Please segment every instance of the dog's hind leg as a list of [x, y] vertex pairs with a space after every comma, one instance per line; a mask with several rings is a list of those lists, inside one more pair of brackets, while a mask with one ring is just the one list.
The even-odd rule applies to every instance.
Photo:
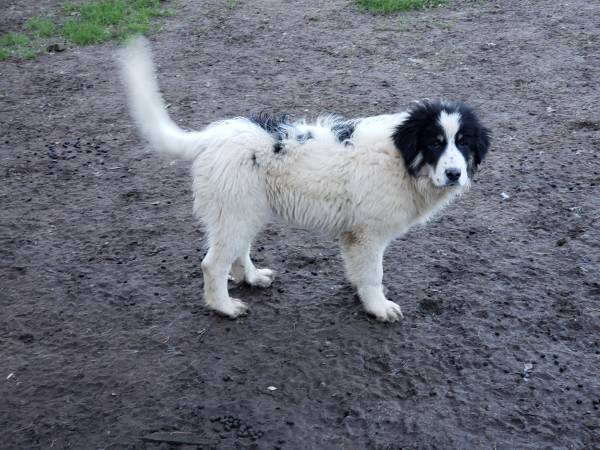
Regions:
[[[205, 227], [209, 250], [202, 263], [204, 279], [204, 299], [208, 307], [224, 315], [234, 318], [246, 312], [248, 308], [241, 300], [230, 298], [228, 293], [227, 284], [232, 264], [242, 257], [244, 276], [251, 282], [256, 280], [258, 271], [251, 263], [248, 254], [251, 242], [271, 217], [271, 211], [265, 191], [265, 181], [254, 160], [256, 152], [263, 146], [270, 150], [272, 143], [272, 138], [254, 125], [233, 121], [230, 125], [222, 125], [225, 129], [220, 131], [216, 125], [212, 130], [218, 130], [218, 143], [204, 150], [194, 162], [192, 169], [194, 177], [194, 212]], [[248, 145], [253, 149], [238, 148], [242, 143], [242, 137], [237, 137], [239, 133], [248, 136]]]
[[201, 265], [203, 273], [204, 285], [204, 301], [208, 307], [226, 316], [233, 318], [246, 313], [247, 307], [245, 303], [240, 300], [229, 297], [227, 285], [228, 275], [230, 267], [238, 252], [235, 246], [225, 240], [211, 245], [207, 254], [203, 260]]
[[[234, 261], [241, 259], [243, 263], [244, 276], [264, 276], [254, 267], [249, 258], [249, 244], [263, 226], [265, 218], [260, 214], [244, 214], [239, 209], [234, 212], [230, 209], [221, 209], [220, 214], [205, 217], [209, 249], [202, 263], [204, 282], [204, 300], [208, 307], [224, 315], [233, 318], [246, 313], [247, 307], [245, 303], [229, 296], [227, 284], [230, 270]], [[248, 266], [246, 259], [251, 262]], [[239, 255], [245, 255], [242, 259]], [[252, 282], [257, 280], [253, 277]]]
[[387, 243], [372, 237], [351, 233], [346, 233], [339, 239], [348, 279], [354, 285], [366, 311], [382, 321], [394, 322], [403, 317], [400, 306], [385, 297], [382, 284], [383, 274], [383, 254]]
[[264, 287], [268, 287], [272, 284], [274, 277], [274, 271], [267, 268], [259, 269], [255, 267], [250, 257], [250, 245], [248, 245], [243, 255], [237, 258], [232, 265], [231, 274], [236, 281], [244, 281], [251, 286]]

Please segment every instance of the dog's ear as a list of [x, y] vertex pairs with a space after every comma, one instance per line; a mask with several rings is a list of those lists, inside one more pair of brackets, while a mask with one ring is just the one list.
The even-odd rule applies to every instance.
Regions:
[[480, 124], [478, 131], [475, 144], [473, 149], [474, 157], [474, 162], [475, 168], [482, 162], [488, 152], [490, 145], [490, 130]]
[[482, 125], [475, 113], [472, 109], [463, 104], [459, 104], [459, 112], [461, 116], [461, 123], [465, 128], [469, 137], [469, 146], [473, 161], [473, 169], [476, 169], [483, 160], [488, 152], [490, 145], [490, 137], [491, 133], [489, 129]]
[[418, 173], [422, 166], [423, 162], [423, 156], [420, 151], [419, 146], [419, 134], [425, 117], [430, 107], [429, 102], [418, 102], [412, 106], [408, 113], [408, 117], [396, 128], [392, 136], [393, 142], [402, 155], [407, 169], [409, 173], [414, 176]]

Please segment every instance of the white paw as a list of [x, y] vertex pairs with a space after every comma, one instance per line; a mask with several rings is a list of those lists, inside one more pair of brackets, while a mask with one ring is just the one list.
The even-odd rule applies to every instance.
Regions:
[[233, 298], [229, 298], [225, 301], [222, 301], [214, 303], [210, 302], [207, 302], [207, 306], [217, 312], [230, 318], [234, 319], [238, 317], [247, 313], [248, 307], [245, 303], [238, 299]]
[[275, 273], [270, 269], [258, 269], [252, 274], [246, 277], [246, 281], [249, 285], [254, 286], [261, 287], [265, 288], [270, 286], [274, 279]]
[[367, 312], [375, 316], [378, 320], [386, 322], [395, 322], [403, 318], [403, 314], [399, 305], [393, 302], [386, 299], [381, 299], [375, 302], [365, 303], [365, 308]]

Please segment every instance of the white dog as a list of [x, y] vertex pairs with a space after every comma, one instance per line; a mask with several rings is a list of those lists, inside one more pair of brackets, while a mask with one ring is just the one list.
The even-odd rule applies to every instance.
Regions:
[[255, 268], [250, 257], [251, 243], [267, 222], [277, 216], [292, 224], [317, 230], [339, 239], [348, 279], [356, 289], [366, 311], [382, 321], [395, 321], [402, 317], [401, 307], [384, 296], [382, 259], [386, 246], [416, 223], [421, 223], [469, 186], [473, 174], [489, 148], [489, 132], [480, 123], [471, 109], [462, 104], [433, 101], [418, 102], [406, 112], [349, 120], [332, 117], [321, 118], [314, 122], [289, 122], [285, 116], [278, 118], [266, 115], [218, 121], [199, 131], [190, 132], [182, 130], [168, 117], [156, 83], [149, 45], [141, 37], [123, 50], [120, 58], [132, 113], [142, 134], [155, 149], [192, 162], [194, 213], [205, 226], [209, 249], [201, 265], [204, 277], [204, 298], [208, 307], [233, 319], [247, 311], [246, 304], [228, 295], [228, 275], [254, 286], [268, 287], [273, 281], [273, 270]]

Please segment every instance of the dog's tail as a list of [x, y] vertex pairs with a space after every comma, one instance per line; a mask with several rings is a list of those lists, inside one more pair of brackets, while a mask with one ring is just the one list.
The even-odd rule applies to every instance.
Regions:
[[155, 78], [154, 66], [148, 41], [140, 37], [133, 41], [120, 51], [119, 58], [122, 74], [122, 78], [126, 88], [131, 112], [143, 137], [147, 139], [154, 149], [182, 159], [193, 160], [198, 154], [202, 147], [202, 132], [188, 132], [180, 128], [168, 115]]

